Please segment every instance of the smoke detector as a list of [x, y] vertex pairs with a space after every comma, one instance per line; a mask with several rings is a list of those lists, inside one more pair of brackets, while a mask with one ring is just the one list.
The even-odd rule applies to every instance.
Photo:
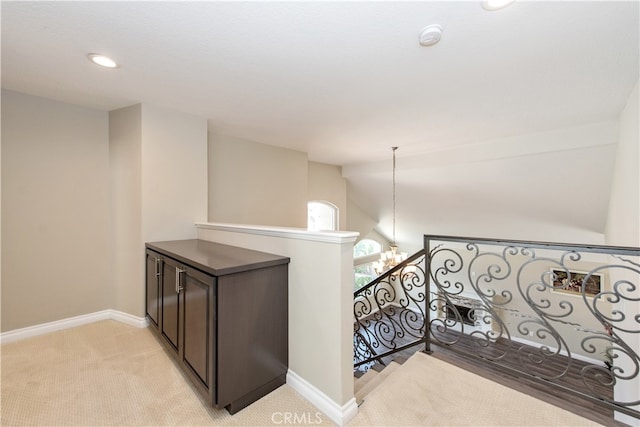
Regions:
[[431, 46], [436, 44], [440, 41], [442, 34], [443, 27], [438, 24], [433, 24], [425, 27], [420, 33], [419, 39], [420, 45], [425, 46]]
[[492, 11], [498, 10], [506, 7], [515, 2], [515, 0], [485, 0], [482, 2], [482, 6], [485, 10]]

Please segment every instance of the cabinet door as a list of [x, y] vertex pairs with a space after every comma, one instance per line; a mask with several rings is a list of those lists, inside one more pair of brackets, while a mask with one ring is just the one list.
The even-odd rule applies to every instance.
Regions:
[[157, 329], [159, 322], [159, 309], [160, 301], [159, 294], [160, 290], [161, 268], [162, 259], [160, 255], [152, 251], [148, 250], [146, 252], [146, 314], [149, 320], [151, 326]]
[[177, 285], [176, 279], [180, 266], [177, 262], [169, 258], [165, 258], [162, 264], [162, 273], [161, 288], [162, 302], [161, 331], [162, 336], [171, 344], [174, 350], [178, 351], [179, 347], [179, 322], [180, 312], [179, 308], [180, 300], [180, 295]]
[[214, 345], [215, 339], [215, 318], [214, 314], [215, 308], [215, 278], [187, 266], [185, 273], [181, 277], [181, 292], [183, 316], [183, 321], [181, 330], [182, 336], [182, 360], [207, 390], [211, 393], [213, 384], [213, 365], [211, 361], [215, 351]]

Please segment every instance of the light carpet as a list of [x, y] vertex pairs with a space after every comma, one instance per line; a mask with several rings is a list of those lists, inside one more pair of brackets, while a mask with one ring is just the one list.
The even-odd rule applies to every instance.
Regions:
[[1, 426], [271, 426], [284, 423], [285, 417], [291, 420], [310, 420], [317, 425], [334, 425], [312, 405], [289, 386], [283, 386], [233, 416], [229, 415], [226, 410], [216, 410], [207, 405], [189, 380], [176, 366], [161, 345], [148, 329], [135, 328], [115, 321], [103, 321], [79, 327], [2, 345]]
[[[184, 376], [149, 330], [136, 328], [114, 321], [104, 321], [1, 345], [1, 426], [213, 426], [333, 425], [329, 419], [286, 384], [233, 416], [222, 410], [213, 409], [206, 404], [188, 378]], [[420, 426], [497, 425], [581, 426], [597, 425], [583, 418], [418, 352], [387, 378], [385, 385], [370, 392], [349, 426], [384, 425]]]
[[365, 425], [382, 426], [596, 426], [600, 425], [570, 412], [504, 386], [420, 352], [417, 352], [398, 369], [389, 375], [382, 387], [378, 387], [369, 393], [356, 416], [349, 424], [355, 426]]

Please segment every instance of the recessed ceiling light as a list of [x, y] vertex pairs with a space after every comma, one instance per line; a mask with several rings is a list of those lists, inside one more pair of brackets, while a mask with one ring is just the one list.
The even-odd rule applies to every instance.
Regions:
[[504, 8], [508, 6], [514, 2], [516, 0], [484, 0], [482, 3], [483, 8], [487, 10], [492, 11]]
[[108, 68], [116, 68], [119, 66], [118, 65], [115, 61], [108, 57], [104, 55], [92, 53], [88, 55], [88, 57], [92, 62], [98, 65]]

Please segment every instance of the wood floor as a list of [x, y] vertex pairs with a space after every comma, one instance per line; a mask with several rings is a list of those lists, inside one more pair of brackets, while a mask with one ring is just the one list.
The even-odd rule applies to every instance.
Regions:
[[[612, 410], [597, 404], [587, 399], [574, 395], [545, 383], [535, 381], [523, 374], [505, 372], [480, 359], [468, 354], [474, 354], [470, 343], [463, 338], [456, 346], [459, 351], [453, 351], [445, 346], [431, 345], [432, 356], [506, 386], [577, 414], [606, 426], [626, 426], [614, 420]], [[394, 354], [381, 359], [385, 365], [393, 361], [402, 363], [417, 351], [424, 351], [425, 345], [421, 343]], [[560, 356], [536, 369], [538, 374], [549, 375], [556, 372], [566, 365], [566, 358]], [[586, 363], [573, 359], [571, 369], [563, 378], [564, 383], [575, 384], [581, 382], [579, 371]], [[613, 396], [612, 387], [600, 387], [598, 392], [605, 396]], [[514, 354], [510, 360], [506, 360], [507, 365], [521, 363]], [[378, 371], [384, 369], [383, 364], [377, 363], [370, 368]], [[497, 343], [493, 351], [500, 351], [500, 346], [504, 346], [509, 343]], [[399, 347], [408, 343], [398, 342]], [[362, 375], [356, 372], [356, 376]]]

